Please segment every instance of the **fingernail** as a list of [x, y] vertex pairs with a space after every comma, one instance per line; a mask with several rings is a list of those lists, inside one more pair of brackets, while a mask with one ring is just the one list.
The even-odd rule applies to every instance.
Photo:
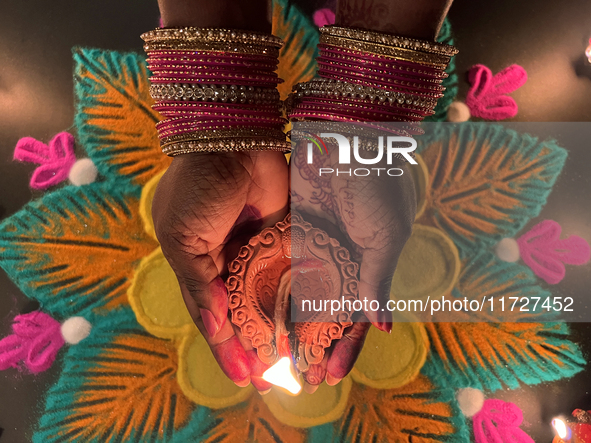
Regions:
[[389, 334], [391, 334], [393, 326], [391, 322], [381, 322], [379, 328], [381, 330], [384, 332], [386, 332]]
[[375, 327], [381, 331], [386, 332], [387, 332], [385, 323], [381, 322], [376, 322], [372, 323]]
[[391, 324], [393, 319], [392, 314], [392, 313], [387, 310], [383, 311], [380, 311], [378, 315], [379, 321], [387, 326], [388, 323]]
[[234, 383], [239, 387], [243, 387], [241, 388], [248, 386], [250, 383], [250, 377], [246, 377], [246, 378], [240, 381], [235, 381]]
[[332, 376], [329, 372], [327, 372], [326, 377], [326, 383], [330, 386], [334, 386], [339, 383], [342, 379], [343, 378], [336, 378]]
[[264, 395], [268, 394], [271, 390], [271, 388], [268, 389], [264, 391], [259, 391], [259, 393], [260, 395]]
[[204, 308], [200, 308], [200, 312], [203, 323], [210, 337], [214, 337], [220, 329], [216, 320], [212, 312]]
[[319, 385], [313, 385], [306, 382], [305, 384], [304, 382], [304, 391], [309, 394], [312, 394], [318, 389]]

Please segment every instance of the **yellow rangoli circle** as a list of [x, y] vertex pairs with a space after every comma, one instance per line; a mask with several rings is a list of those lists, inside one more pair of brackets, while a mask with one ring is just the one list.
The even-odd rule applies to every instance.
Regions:
[[426, 165], [420, 155], [415, 156], [418, 165], [407, 165], [414, 183], [417, 203], [415, 220], [418, 220], [423, 214], [425, 210], [427, 201], [426, 194], [428, 187], [428, 173]]
[[427, 226], [415, 224], [410, 238], [404, 247], [395, 272], [391, 288], [391, 300], [425, 300], [429, 297], [438, 298], [451, 291], [459, 275], [460, 267], [459, 255], [456, 247], [450, 238], [441, 230]]
[[262, 397], [264, 401], [277, 419], [286, 424], [291, 426], [305, 428], [319, 425], [337, 420], [343, 413], [345, 409], [352, 384], [350, 377], [346, 377], [337, 385], [332, 387], [323, 382], [313, 394], [308, 394], [304, 392], [297, 396], [293, 396], [278, 388], [272, 388], [270, 392]]
[[196, 329], [183, 300], [175, 274], [162, 253], [161, 249], [157, 248], [148, 256], [143, 259], [136, 270], [132, 284], [128, 291], [128, 299], [135, 313], [139, 323], [151, 333], [156, 336], [164, 338], [172, 338], [176, 336], [181, 336], [185, 333], [190, 333]]
[[179, 350], [179, 370], [177, 376], [178, 383], [186, 396], [195, 403], [214, 409], [219, 409], [229, 407], [244, 401], [253, 393], [252, 384], [242, 389], [235, 384], [223, 373], [213, 355], [204, 337], [200, 334], [195, 334], [183, 338]]
[[376, 389], [394, 389], [409, 383], [417, 376], [425, 361], [428, 352], [429, 344], [424, 326], [419, 323], [398, 322], [393, 324], [391, 335], [372, 327], [369, 331], [364, 346], [352, 371], [351, 375], [354, 381]]

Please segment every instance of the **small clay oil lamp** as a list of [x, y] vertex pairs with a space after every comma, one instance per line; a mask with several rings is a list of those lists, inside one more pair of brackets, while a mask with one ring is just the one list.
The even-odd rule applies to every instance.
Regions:
[[[298, 381], [298, 373], [306, 373], [312, 365], [320, 363], [332, 341], [341, 338], [345, 329], [352, 324], [351, 313], [344, 310], [329, 318], [330, 312], [299, 312], [294, 316], [293, 309], [302, 306], [303, 300], [314, 301], [317, 307], [324, 300], [347, 300], [353, 303], [358, 297], [357, 264], [351, 262], [348, 251], [322, 230], [315, 228], [296, 214], [290, 214], [283, 221], [253, 237], [240, 251], [238, 256], [229, 266], [229, 276], [227, 284], [232, 322], [240, 328], [243, 336], [251, 341], [261, 361], [270, 366], [263, 376], [267, 381], [285, 388], [294, 394], [299, 393], [301, 386]], [[291, 322], [293, 316], [298, 322]]]
[[575, 409], [572, 414], [575, 420], [564, 420], [558, 417], [551, 422], [557, 434], [552, 443], [586, 443], [591, 442], [591, 415], [589, 411], [579, 409]]

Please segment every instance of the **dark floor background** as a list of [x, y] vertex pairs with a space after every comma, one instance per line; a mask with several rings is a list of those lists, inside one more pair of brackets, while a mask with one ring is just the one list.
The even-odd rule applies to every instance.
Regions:
[[[123, 50], [141, 51], [140, 33], [157, 26], [158, 12], [155, 0], [52, 0], [0, 0], [0, 53], [0, 218], [11, 215], [34, 196], [28, 188], [28, 180], [35, 166], [11, 162], [13, 149], [19, 137], [30, 136], [46, 141], [73, 124], [73, 99], [71, 47], [78, 45]], [[513, 63], [518, 63], [528, 71], [529, 81], [513, 95], [521, 108], [515, 121], [552, 122], [591, 122], [591, 67], [583, 53], [591, 33], [591, 0], [499, 0], [493, 1], [455, 0], [450, 16], [460, 53], [457, 57], [457, 70], [461, 80], [460, 98], [464, 97], [468, 87], [464, 74], [472, 64], [483, 63], [496, 72]], [[566, 231], [591, 239], [591, 181], [588, 171], [591, 164], [591, 142], [581, 143], [566, 128], [557, 137], [562, 146], [570, 150], [568, 162], [541, 217], [558, 220]], [[498, 397], [517, 402], [524, 410], [526, 431], [538, 442], [551, 442], [550, 420], [556, 415], [568, 414], [575, 408], [591, 409], [591, 370], [570, 380], [513, 391], [497, 393]], [[42, 394], [59, 372], [58, 364], [52, 370], [37, 376], [8, 371], [0, 372], [0, 427], [5, 429], [0, 436], [0, 443], [30, 442], [30, 428], [35, 423], [43, 403]], [[17, 314], [34, 308], [0, 270], [0, 338], [8, 334], [10, 321]], [[568, 268], [567, 278], [552, 291], [588, 298], [591, 281], [591, 266]], [[580, 343], [588, 357], [591, 351], [591, 326], [587, 324], [572, 324], [574, 339]], [[319, 2], [308, 1], [304, 7], [312, 11]]]

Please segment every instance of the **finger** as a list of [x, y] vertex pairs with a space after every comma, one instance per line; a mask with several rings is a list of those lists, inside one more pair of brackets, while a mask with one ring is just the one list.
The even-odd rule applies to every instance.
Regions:
[[328, 360], [326, 371], [326, 381], [328, 385], [333, 386], [340, 382], [352, 369], [363, 346], [370, 324], [366, 322], [355, 322], [345, 333], [341, 339], [337, 341]]
[[359, 194], [356, 188], [357, 183], [352, 184], [339, 194], [339, 205], [347, 233], [355, 244], [359, 247], [355, 254], [360, 263], [359, 284], [359, 297], [362, 302], [366, 316], [375, 326], [382, 330], [387, 330], [386, 323], [391, 322], [391, 316], [385, 305], [389, 299], [391, 283], [398, 259], [406, 238], [396, 232], [399, 224], [394, 222], [393, 214], [385, 208], [383, 199], [373, 193], [369, 186], [363, 189], [363, 193]]
[[304, 387], [303, 385], [304, 392], [306, 392], [308, 394], [313, 394], [317, 390], [320, 385], [321, 384], [315, 384], [317, 385], [310, 384], [306, 381], [304, 381]]
[[364, 307], [367, 306], [364, 312], [369, 321], [379, 329], [389, 333], [392, 329], [392, 315], [386, 305], [390, 298], [390, 292], [393, 275], [396, 267], [398, 256], [395, 250], [391, 250], [388, 246], [387, 250], [380, 250], [368, 249], [364, 250], [360, 267], [359, 292], [359, 298], [364, 301]]
[[251, 340], [244, 337], [239, 328], [234, 325], [235, 333], [246, 352], [250, 367], [250, 375], [253, 386], [263, 395], [267, 393], [272, 388], [272, 384], [266, 381], [262, 377], [263, 374], [270, 366], [261, 361], [256, 350], [252, 345]]
[[228, 296], [226, 286], [221, 278], [217, 267], [213, 259], [209, 254], [195, 255], [177, 249], [172, 254], [164, 252], [177, 276], [180, 285], [187, 290], [182, 291], [186, 305], [191, 300], [197, 307], [205, 328], [210, 336], [214, 337], [225, 325], [228, 311]]
[[321, 383], [325, 380], [326, 374], [326, 370], [329, 358], [326, 352], [323, 359], [320, 363], [311, 365], [310, 366], [307, 371], [304, 375], [304, 391], [310, 394], [314, 393], [318, 388]]
[[249, 360], [251, 371], [250, 375], [253, 386], [263, 395], [267, 393], [271, 388], [272, 384], [266, 381], [262, 377], [263, 373], [270, 367], [261, 361], [255, 349], [250, 350], [246, 351], [247, 356]]
[[[415, 215], [416, 202], [413, 182], [409, 173], [398, 177], [390, 177], [386, 175], [348, 178], [347, 176], [333, 177], [331, 184], [337, 199], [340, 216], [349, 237], [360, 249], [356, 258], [360, 263], [360, 274], [359, 295], [365, 309], [366, 316], [377, 327], [382, 330], [392, 330], [388, 325], [392, 319], [386, 305], [389, 299], [391, 283], [398, 259], [406, 242], [410, 236]], [[400, 165], [402, 169], [406, 169], [406, 165]]]
[[197, 326], [201, 331], [210, 347], [215, 358], [225, 375], [240, 387], [246, 387], [250, 382], [250, 364], [247, 354], [239, 340], [236, 336], [230, 322], [226, 322], [225, 324], [215, 337], [210, 337], [200, 318], [196, 322]]
[[201, 315], [201, 310], [194, 299], [190, 295], [188, 289], [182, 284], [180, 284], [182, 293], [189, 312], [198, 328], [204, 337], [209, 346], [216, 361], [226, 376], [240, 387], [247, 386], [250, 382], [250, 365], [248, 357], [244, 348], [235, 333], [232, 323], [228, 321], [224, 323], [220, 330], [213, 337], [209, 332]]

